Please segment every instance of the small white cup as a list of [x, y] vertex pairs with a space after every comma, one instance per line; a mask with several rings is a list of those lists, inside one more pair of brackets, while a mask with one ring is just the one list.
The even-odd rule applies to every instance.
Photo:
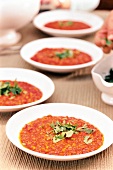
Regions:
[[96, 86], [101, 92], [101, 97], [102, 101], [106, 103], [106, 104], [113, 105], [113, 83], [106, 82], [105, 79], [104, 81], [105, 76], [109, 74], [109, 71], [112, 67], [113, 69], [113, 55], [109, 55], [111, 56], [108, 56], [101, 61], [93, 67], [92, 72], [91, 70], [93, 80], [95, 85], [96, 85]]

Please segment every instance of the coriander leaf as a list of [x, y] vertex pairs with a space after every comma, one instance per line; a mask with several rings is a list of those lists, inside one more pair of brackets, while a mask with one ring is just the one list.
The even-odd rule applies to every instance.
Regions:
[[60, 27], [63, 27], [73, 25], [73, 21], [69, 21], [65, 22], [63, 21], [59, 21], [58, 23]]
[[106, 37], [105, 39], [107, 47], [108, 45], [109, 47], [112, 43], [112, 41], [107, 39]]
[[86, 124], [82, 127], [77, 128], [77, 131], [84, 132], [88, 133], [89, 134], [94, 132], [94, 130], [89, 128], [88, 129]]
[[56, 126], [55, 128], [54, 126], [54, 131], [56, 134], [62, 131], [60, 126]]
[[5, 90], [3, 94], [6, 96], [10, 95], [9, 94], [9, 90]]
[[[56, 143], [66, 138], [71, 138], [73, 134], [77, 134], [81, 132], [85, 132], [89, 134], [93, 133], [95, 131], [92, 129], [87, 127], [87, 124], [85, 124], [81, 127], [77, 128], [77, 125], [73, 125], [69, 123], [66, 123], [66, 121], [63, 121], [63, 123], [61, 123], [58, 121], [55, 122], [57, 123], [53, 123], [49, 125], [52, 127], [52, 128], [55, 135], [53, 138], [53, 143]], [[92, 142], [92, 139], [90, 139], [90, 136], [86, 136], [84, 137], [84, 141], [87, 145], [88, 144]]]
[[113, 83], [113, 69], [112, 67], [109, 71], [109, 74], [105, 76], [104, 80], [107, 82], [112, 83]]
[[70, 137], [75, 133], [76, 129], [77, 126], [76, 126], [69, 124], [63, 124], [67, 122], [63, 121], [63, 123], [61, 123], [58, 121], [55, 122], [57, 123], [53, 123], [49, 125], [52, 127], [53, 131], [55, 134], [55, 136], [53, 138], [53, 142], [56, 143], [60, 141], [65, 138], [69, 138]]
[[67, 21], [65, 25], [69, 26], [74, 24], [73, 23], [72, 21], [71, 21]]
[[56, 56], [60, 58], [61, 59], [71, 57], [73, 57], [73, 51], [71, 50], [67, 50], [65, 51], [60, 53], [56, 52]]
[[55, 125], [56, 124], [52, 123], [50, 125], [54, 130]]
[[0, 95], [4, 95], [8, 96], [8, 95], [10, 91], [10, 89], [9, 82], [5, 82], [4, 84], [4, 82], [0, 82]]
[[60, 133], [62, 134], [56, 135], [53, 137], [53, 143], [56, 143], [62, 140], [63, 138], [64, 140], [65, 133]]
[[56, 125], [61, 125], [59, 121], [56, 121]]
[[22, 91], [22, 89], [17, 86], [13, 87], [11, 87], [10, 90], [14, 95], [20, 94]]
[[67, 58], [67, 53], [65, 52], [61, 52], [63, 53], [56, 53], [56, 56], [60, 58], [60, 59]]
[[11, 86], [10, 83], [11, 82], [0, 82], [0, 95], [3, 95], [8, 96], [10, 93], [11, 92], [15, 95], [20, 94], [22, 91], [23, 90], [19, 87], [17, 82], [15, 80], [14, 85], [15, 86]]
[[17, 81], [15, 79], [14, 86], [11, 87], [10, 90], [14, 95], [17, 95], [21, 93], [22, 91], [22, 90], [18, 85]]
[[109, 73], [112, 77], [113, 75], [113, 71], [112, 67], [109, 71]]
[[87, 145], [88, 144], [92, 143], [93, 140], [89, 137], [91, 136], [86, 136], [84, 137], [84, 141]]
[[71, 130], [64, 133], [67, 135], [65, 136], [69, 138], [70, 136], [71, 138], [74, 133], [75, 132]]

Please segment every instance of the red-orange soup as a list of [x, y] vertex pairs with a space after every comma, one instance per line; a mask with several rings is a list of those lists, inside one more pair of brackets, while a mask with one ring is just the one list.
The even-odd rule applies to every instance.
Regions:
[[62, 66], [66, 66], [82, 64], [87, 63], [92, 61], [92, 57], [88, 54], [83, 52], [76, 49], [72, 49], [60, 48], [43, 48], [42, 50], [38, 51], [35, 55], [31, 57], [31, 60], [45, 64], [54, 65]]
[[60, 21], [55, 21], [46, 23], [44, 26], [48, 28], [56, 29], [65, 30], [78, 30], [91, 28], [91, 26], [90, 25], [80, 21], [75, 21], [67, 20], [64, 20]]
[[[22, 145], [27, 148], [34, 151], [41, 153], [53, 155], [65, 156], [70, 155], [84, 154], [96, 150], [102, 146], [103, 145], [104, 137], [102, 133], [95, 127], [91, 124], [83, 120], [74, 118], [75, 117], [53, 116], [49, 115], [41, 118], [39, 118], [25, 125], [20, 132], [19, 137], [19, 139]], [[64, 138], [61, 140], [55, 143], [54, 143], [53, 139], [55, 135], [55, 132], [52, 127], [55, 123], [58, 124], [64, 124], [64, 120], [67, 127], [71, 125], [73, 129], [75, 125], [76, 126], [78, 126], [76, 128], [80, 130], [81, 127], [85, 127], [87, 124], [86, 133], [85, 130], [82, 131], [77, 133], [73, 133], [71, 137]], [[91, 133], [87, 133], [89, 129], [94, 131]], [[85, 143], [86, 138], [87, 138], [89, 142], [87, 143], [88, 142]], [[58, 126], [56, 129], [58, 130]], [[61, 131], [60, 134], [62, 133]]]
[[[22, 89], [22, 92], [20, 94], [16, 95], [15, 95], [11, 92], [7, 95], [0, 95], [0, 106], [9, 106], [20, 105], [29, 103], [34, 102], [40, 99], [41, 99], [41, 98], [43, 94], [41, 91], [41, 90], [34, 86], [26, 82], [24, 82], [18, 81], [17, 84], [18, 82], [18, 87]], [[8, 82], [13, 86], [14, 85], [14, 81], [6, 80], [2, 80], [4, 81], [0, 81], [1, 82], [3, 83]]]

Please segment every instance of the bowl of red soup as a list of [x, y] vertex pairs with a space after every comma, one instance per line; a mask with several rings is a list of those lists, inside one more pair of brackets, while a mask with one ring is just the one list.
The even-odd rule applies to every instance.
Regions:
[[72, 37], [80, 37], [93, 33], [99, 29], [100, 29], [103, 23], [103, 20], [98, 16], [89, 12], [81, 11], [62, 10], [61, 10], [55, 10], [51, 11], [47, 11], [37, 15], [34, 19], [33, 22], [35, 27], [44, 32], [47, 34], [54, 36]]
[[0, 68], [0, 111], [3, 112], [15, 111], [20, 110], [27, 107], [38, 104], [44, 101], [50, 97], [53, 94], [54, 90], [54, 85], [51, 79], [48, 77], [38, 72], [30, 70], [25, 69], [13, 68]]
[[86, 41], [72, 38], [54, 37], [50, 37], [52, 38], [45, 38], [33, 41], [23, 46], [20, 52], [21, 57], [27, 62], [32, 65], [40, 69], [48, 71], [61, 73], [72, 72], [76, 70], [77, 69], [88, 67], [95, 64], [102, 58], [103, 54], [102, 50], [100, 48], [93, 44]]
[[113, 142], [113, 135], [112, 137], [113, 129], [113, 121], [108, 117], [104, 114], [94, 109], [87, 107], [79, 105], [66, 103], [49, 103], [47, 104], [43, 104], [24, 109], [16, 114], [10, 118], [6, 125], [6, 132], [7, 136], [12, 143], [20, 149], [32, 155], [42, 158], [51, 160], [64, 161], [76, 160], [81, 159], [92, 156], [96, 154], [101, 152], [110, 146]]

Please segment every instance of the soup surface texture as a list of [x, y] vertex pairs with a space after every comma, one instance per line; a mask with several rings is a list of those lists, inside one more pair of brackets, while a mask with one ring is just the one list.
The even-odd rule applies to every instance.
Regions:
[[19, 137], [21, 144], [25, 147], [29, 149], [37, 152], [46, 154], [63, 156], [72, 155], [84, 154], [98, 149], [99, 148], [103, 145], [104, 137], [100, 130], [95, 127], [91, 124], [81, 119], [73, 118], [75, 117], [61, 116], [53, 116], [49, 115], [41, 118], [39, 118], [25, 125], [20, 132]]
[[35, 54], [35, 55], [31, 57], [31, 60], [41, 63], [46, 64], [52, 65], [65, 66], [75, 65], [87, 63], [91, 61], [92, 61], [92, 57], [88, 54], [83, 52], [76, 49], [72, 49], [60, 48], [44, 48], [42, 49]]
[[45, 27], [54, 29], [67, 30], [78, 30], [91, 28], [91, 26], [83, 22], [79, 21], [66, 20], [62, 20], [60, 21], [55, 21], [49, 22], [44, 25]]
[[2, 80], [4, 81], [0, 81], [0, 106], [9, 106], [20, 105], [29, 103], [34, 102], [40, 99], [41, 99], [42, 95], [43, 95], [41, 91], [41, 90], [34, 86], [26, 82], [14, 81], [6, 80]]

